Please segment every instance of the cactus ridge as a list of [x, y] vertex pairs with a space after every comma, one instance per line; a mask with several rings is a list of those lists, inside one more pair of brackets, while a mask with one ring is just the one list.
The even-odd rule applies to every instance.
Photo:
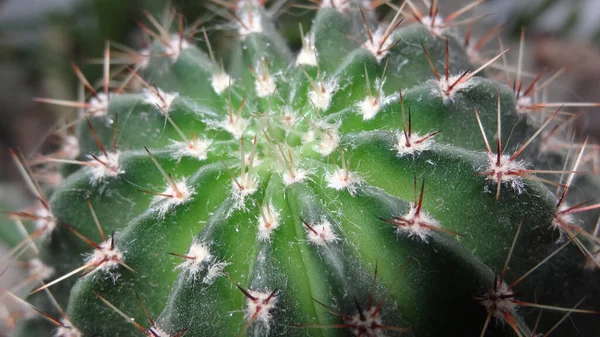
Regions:
[[[66, 138], [59, 152], [41, 159], [44, 164], [62, 162], [66, 179], [53, 190], [40, 188], [21, 154], [12, 154], [40, 203], [34, 213], [12, 213], [13, 217], [33, 219], [28, 238], [10, 254], [39, 257], [33, 292], [26, 300], [42, 315], [30, 317], [17, 327], [17, 336], [120, 336], [141, 335], [157, 337], [210, 336], [525, 336], [569, 326], [554, 324], [572, 314], [580, 331], [591, 337], [598, 328], [592, 308], [599, 298], [597, 249], [600, 241], [580, 227], [575, 214], [586, 210], [583, 205], [569, 206], [564, 197], [583, 158], [585, 142], [571, 167], [553, 167], [537, 155], [551, 124], [561, 117], [561, 109], [535, 100], [537, 77], [527, 89], [511, 88], [491, 78], [485, 71], [506, 55], [507, 49], [486, 60], [478, 51], [499, 29], [494, 29], [477, 41], [459, 38], [456, 27], [471, 20], [458, 18], [482, 1], [477, 1], [443, 18], [435, 2], [425, 12], [409, 0], [396, 8], [389, 23], [377, 23], [376, 2], [320, 0], [310, 30], [305, 34], [300, 24], [302, 44], [298, 52], [291, 51], [262, 1], [244, 0], [223, 4], [236, 35], [225, 65], [214, 52], [206, 30], [195, 23], [188, 28], [171, 13], [164, 24], [149, 16], [150, 26], [140, 26], [155, 41], [142, 51], [119, 55], [106, 44], [103, 91], [96, 90], [75, 67], [91, 98], [85, 103], [43, 99], [37, 101], [77, 107], [83, 112], [77, 138]], [[111, 64], [115, 59], [131, 65], [121, 85], [111, 91]], [[569, 175], [555, 196], [543, 174]], [[540, 120], [528, 117], [531, 106], [552, 109]], [[529, 308], [545, 310], [541, 318], [526, 314]], [[204, 43], [193, 44], [198, 32]], [[169, 32], [174, 20], [178, 33]]]

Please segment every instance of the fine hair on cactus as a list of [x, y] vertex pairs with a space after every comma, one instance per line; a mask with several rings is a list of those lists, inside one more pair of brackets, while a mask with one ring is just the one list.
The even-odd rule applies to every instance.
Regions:
[[[76, 111], [76, 119], [61, 123], [52, 134], [61, 140], [54, 151], [25, 155], [13, 148], [10, 155], [36, 201], [28, 208], [3, 213], [21, 237], [1, 259], [2, 270], [24, 269], [29, 275], [16, 286], [1, 290], [0, 317], [12, 327], [11, 335], [68, 337], [117, 336], [181, 337], [186, 336], [442, 336], [446, 337], [539, 336], [598, 336], [600, 332], [600, 230], [589, 214], [600, 208], [597, 190], [583, 188], [598, 183], [594, 173], [598, 149], [573, 128], [574, 109], [599, 104], [582, 102], [554, 102], [544, 93], [559, 73], [548, 77], [523, 70], [524, 36], [517, 51], [505, 48], [498, 36], [502, 27], [478, 33], [469, 27], [479, 19], [471, 11], [484, 0], [477, 0], [444, 15], [436, 1], [323, 0], [267, 4], [262, 0], [214, 1], [206, 7], [227, 21], [214, 24], [199, 19], [188, 24], [177, 10], [168, 10], [163, 18], [147, 14], [147, 22], [139, 24], [148, 41], [142, 50], [107, 42], [102, 60], [104, 76], [97, 86], [74, 63], [73, 68], [84, 90], [81, 101], [36, 97], [37, 102]], [[291, 47], [288, 24], [275, 20], [284, 11], [299, 10], [313, 19], [292, 27], [300, 35], [297, 51]], [[517, 66], [507, 60], [518, 55]]]

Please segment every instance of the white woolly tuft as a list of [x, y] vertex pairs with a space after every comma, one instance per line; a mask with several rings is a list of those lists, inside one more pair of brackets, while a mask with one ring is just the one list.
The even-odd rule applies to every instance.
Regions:
[[55, 271], [54, 268], [50, 267], [45, 264], [39, 259], [35, 258], [28, 261], [27, 266], [28, 264], [28, 272], [31, 277], [38, 279], [45, 280], [51, 278]]
[[244, 173], [236, 178], [237, 182], [235, 181], [232, 182], [232, 190], [233, 196], [236, 201], [236, 208], [243, 208], [245, 204], [245, 198], [250, 195], [254, 194], [258, 188], [258, 180], [254, 177], [247, 173]]
[[552, 227], [561, 231], [562, 234], [565, 226], [573, 225], [575, 222], [575, 218], [573, 214], [567, 213], [561, 213], [568, 210], [571, 206], [564, 202], [558, 207], [559, 208], [555, 211], [552, 222]]
[[414, 132], [412, 132], [410, 137], [408, 137], [408, 145], [407, 143], [405, 133], [398, 131], [396, 134], [396, 138], [397, 142], [394, 147], [396, 151], [398, 156], [417, 154], [421, 152], [429, 149], [434, 143], [433, 139], [429, 138], [423, 141], [420, 141], [423, 137]]
[[440, 78], [440, 80], [436, 82], [439, 88], [439, 93], [443, 98], [444, 102], [451, 100], [455, 94], [459, 92], [467, 89], [473, 85], [473, 79], [471, 78], [464, 80], [464, 78], [458, 83], [453, 86], [450, 91], [450, 86], [454, 84], [462, 75], [455, 75], [449, 77], [447, 81], [446, 81], [445, 77]]
[[238, 13], [239, 21], [237, 25], [239, 37], [243, 42], [248, 34], [255, 33], [260, 33], [263, 31], [262, 20], [261, 16], [259, 12], [253, 9], [242, 8]]
[[337, 241], [339, 238], [334, 234], [333, 227], [330, 222], [324, 219], [316, 225], [310, 225], [312, 229], [308, 228], [307, 231], [307, 235], [310, 242], [315, 245], [320, 246], [326, 245], [328, 243]]
[[385, 336], [382, 332], [383, 324], [379, 312], [375, 313], [378, 308], [377, 306], [374, 306], [368, 310], [363, 312], [362, 315], [365, 319], [363, 320], [360, 313], [353, 315], [349, 321], [349, 325], [352, 326], [352, 331], [355, 336], [376, 337], [381, 337]]
[[286, 128], [286, 131], [290, 131], [296, 122], [297, 121], [297, 117], [295, 113], [288, 107], [286, 107], [282, 118], [282, 125], [285, 130]]
[[350, 9], [352, 4], [352, 2], [347, 0], [322, 0], [320, 3], [320, 8], [333, 8], [339, 12], [342, 13]]
[[61, 158], [70, 159], [74, 159], [79, 156], [80, 152], [80, 146], [78, 138], [70, 135], [63, 138], [60, 145], [60, 150], [59, 150]]
[[34, 215], [39, 218], [34, 221], [34, 225], [36, 229], [40, 229], [45, 228], [41, 236], [45, 236], [51, 233], [55, 230], [57, 224], [57, 220], [55, 219], [53, 215], [48, 209], [41, 205], [34, 209]]
[[276, 82], [274, 76], [267, 73], [262, 74], [258, 74], [258, 76], [255, 80], [255, 87], [256, 93], [258, 97], [266, 97], [274, 93], [276, 89]]
[[338, 167], [332, 172], [326, 174], [326, 180], [328, 184], [327, 186], [336, 190], [347, 190], [351, 196], [355, 195], [358, 188], [362, 182], [362, 179], [355, 173]]
[[518, 172], [526, 169], [525, 165], [522, 161], [510, 160], [510, 155], [501, 155], [500, 165], [497, 165], [497, 155], [493, 153], [488, 153], [488, 159], [489, 165], [486, 171], [491, 173], [486, 176], [486, 178], [490, 183], [498, 183], [498, 176], [500, 176], [500, 183], [504, 183], [510, 186], [519, 194], [523, 192], [525, 188], [525, 184], [522, 178], [513, 172]]
[[107, 115], [109, 105], [110, 95], [111, 94], [107, 95], [103, 92], [98, 92], [95, 96], [90, 98], [88, 102], [88, 106], [86, 109], [86, 114], [95, 117], [103, 117]]
[[168, 41], [170, 43], [166, 46], [164, 46], [164, 51], [173, 62], [177, 61], [182, 51], [193, 46], [186, 39], [179, 36], [179, 34], [173, 34]]
[[141, 70], [145, 70], [148, 66], [150, 62], [150, 57], [151, 55], [149, 50], [147, 49], [141, 49], [136, 56], [136, 62], [135, 62]]
[[359, 110], [359, 111], [363, 116], [363, 120], [369, 120], [375, 117], [382, 107], [386, 105], [392, 101], [397, 100], [397, 95], [393, 95], [386, 97], [385, 96], [381, 88], [382, 88], [385, 81], [385, 79], [381, 79], [377, 78], [375, 81], [375, 88], [379, 88], [375, 96], [368, 95], [361, 101], [356, 104], [356, 106]]
[[271, 236], [272, 232], [279, 227], [280, 215], [278, 210], [271, 204], [262, 207], [261, 214], [258, 219], [259, 220], [258, 227], [259, 231], [258, 234], [258, 238], [263, 241], [269, 241]]
[[90, 274], [92, 274], [98, 271], [109, 272], [114, 269], [117, 268], [120, 262], [124, 262], [124, 256], [122, 252], [115, 246], [111, 248], [112, 243], [112, 239], [108, 239], [99, 245], [100, 249], [95, 249], [91, 256], [86, 260], [86, 264], [94, 262], [94, 263], [99, 264]]
[[436, 36], [440, 36], [448, 29], [448, 25], [444, 23], [444, 18], [439, 15], [435, 15], [434, 18], [428, 15], [421, 18], [421, 22], [425, 28], [426, 27], [429, 30], [431, 34]]
[[211, 84], [215, 92], [220, 95], [225, 89], [229, 88], [229, 87], [233, 82], [229, 75], [224, 72], [221, 71], [214, 73], [211, 78]]
[[188, 142], [182, 141], [182, 142], [171, 140], [172, 143], [170, 147], [172, 151], [172, 157], [176, 159], [180, 159], [185, 156], [194, 158], [201, 161], [207, 159], [208, 150], [213, 141], [205, 139], [194, 138]]
[[282, 179], [285, 186], [289, 186], [297, 182], [301, 182], [305, 180], [308, 176], [309, 172], [303, 169], [298, 168], [294, 168], [293, 171], [294, 175], [293, 176], [287, 171], [285, 171], [282, 175]]
[[161, 114], [167, 114], [170, 112], [171, 106], [174, 100], [179, 97], [179, 93], [167, 93], [157, 88], [156, 92], [145, 89], [144, 101], [150, 105], [154, 107], [159, 107]]
[[520, 113], [526, 113], [531, 112], [532, 107], [533, 103], [533, 98], [529, 96], [520, 95], [517, 99], [516, 110]]
[[296, 59], [296, 65], [316, 67], [318, 65], [316, 51], [313, 44], [314, 38], [314, 34], [307, 34], [304, 38], [304, 43]]
[[311, 89], [308, 93], [308, 98], [316, 108], [323, 111], [328, 109], [331, 103], [331, 99], [335, 93], [339, 88], [338, 82], [336, 78], [332, 78], [326, 82], [318, 81], [317, 87]]
[[270, 298], [271, 292], [264, 292], [254, 291], [248, 290], [248, 293], [256, 299], [247, 298], [246, 305], [244, 312], [245, 319], [248, 321], [254, 316], [254, 321], [263, 323], [267, 330], [269, 329], [272, 318], [271, 311], [274, 309], [277, 302], [278, 297], [277, 293]]
[[390, 48], [393, 42], [390, 36], [385, 37], [385, 30], [383, 27], [379, 27], [376, 31], [372, 33], [372, 39], [368, 39], [362, 46], [374, 56], [377, 60], [379, 62], [389, 54], [388, 48]]
[[88, 162], [95, 164], [91, 168], [91, 174], [90, 181], [93, 186], [107, 177], [114, 177], [125, 172], [120, 168], [119, 163], [120, 154], [117, 150], [117, 152], [107, 152], [107, 155], [101, 154], [96, 157], [100, 160], [98, 161], [93, 158]]
[[367, 96], [364, 100], [357, 103], [357, 106], [360, 112], [363, 116], [363, 120], [369, 120], [375, 117], [375, 115], [379, 112], [380, 108], [379, 99], [375, 97]]
[[410, 237], [418, 237], [425, 242], [427, 242], [429, 237], [432, 233], [433, 229], [430, 227], [437, 228], [441, 227], [438, 221], [422, 210], [418, 215], [416, 214], [417, 208], [412, 204], [409, 212], [398, 220], [399, 225], [396, 226], [397, 231]]
[[318, 122], [317, 125], [322, 131], [323, 135], [319, 135], [320, 141], [316, 146], [315, 150], [323, 156], [327, 156], [337, 149], [339, 145], [340, 139], [339, 129], [340, 123], [333, 124], [329, 124], [325, 122]]
[[512, 297], [514, 294], [507, 284], [501, 280], [497, 280], [495, 290], [493, 289], [489, 290], [483, 297], [485, 298], [479, 302], [486, 308], [489, 313], [492, 313], [494, 317], [504, 322], [506, 320], [505, 313], [514, 313], [518, 305], [513, 301]]
[[157, 337], [171, 337], [171, 334], [168, 333], [161, 328], [157, 326], [153, 326], [153, 327], [148, 328], [147, 332], [148, 334], [148, 336]]
[[194, 240], [190, 246], [187, 253], [185, 255], [185, 259], [177, 268], [188, 271], [191, 277], [195, 279], [198, 273], [206, 269], [206, 274], [203, 278], [203, 283], [211, 285], [217, 277], [224, 276], [223, 269], [230, 264], [228, 263], [216, 261], [214, 256], [210, 252], [208, 244]]
[[230, 118], [228, 117], [223, 123], [223, 129], [232, 134], [237, 140], [243, 135], [245, 130], [247, 127], [247, 122], [245, 119], [234, 114]]
[[76, 328], [73, 325], [68, 318], [64, 317], [60, 319], [60, 323], [63, 325], [58, 327], [54, 335], [54, 337], [83, 337], [83, 334]]
[[[191, 187], [186, 184], [186, 180], [182, 179], [181, 181], [176, 181], [175, 183], [177, 191], [172, 188], [170, 184], [167, 184], [166, 190], [161, 193], [165, 195], [157, 195], [153, 197], [151, 202], [150, 207], [158, 211], [158, 217], [163, 218], [171, 209], [188, 201], [195, 192]], [[163, 196], [168, 195], [170, 196]]]

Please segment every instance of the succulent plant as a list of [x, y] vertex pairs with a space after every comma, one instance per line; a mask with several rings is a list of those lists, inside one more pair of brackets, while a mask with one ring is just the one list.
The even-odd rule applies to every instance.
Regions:
[[[14, 291], [4, 290], [3, 300], [36, 308], [17, 326], [16, 336], [345, 336], [526, 336], [577, 331], [591, 337], [600, 329], [595, 316], [599, 301], [598, 238], [582, 229], [575, 215], [597, 205], [567, 205], [565, 196], [584, 163], [585, 143], [574, 152], [539, 154], [556, 133], [548, 125], [562, 120], [561, 109], [536, 100], [536, 79], [527, 90], [519, 68], [514, 88], [494, 80], [485, 69], [505, 55], [506, 50], [487, 60], [470, 42], [457, 36], [458, 17], [481, 1], [477, 1], [443, 18], [434, 2], [426, 12], [410, 2], [391, 6], [396, 13], [390, 22], [378, 23], [374, 10], [380, 3], [326, 0], [313, 5], [316, 15], [299, 51], [294, 53], [277, 31], [262, 1], [238, 1], [226, 5], [238, 35], [229, 54], [227, 71], [213, 52], [205, 30], [176, 21], [177, 34], [151, 20], [152, 28], [144, 27], [156, 40], [151, 49], [127, 54], [118, 59], [132, 64], [130, 74], [114, 90], [108, 86], [112, 51], [105, 51], [106, 86], [96, 91], [78, 71], [91, 96], [85, 104], [40, 98], [41, 102], [80, 106], [82, 117], [77, 137], [67, 136], [57, 153], [27, 160], [16, 151], [12, 154], [39, 202], [33, 209], [9, 214], [16, 219], [31, 218], [30, 234], [4, 258], [30, 259], [30, 278], [21, 285], [33, 291], [23, 300]], [[63, 163], [64, 180], [52, 187], [40, 189], [29, 166]], [[555, 194], [552, 174], [563, 175]], [[140, 92], [125, 93], [123, 88], [137, 86]], [[568, 317], [577, 324], [560, 324]], [[197, 34], [203, 44], [192, 43]]]

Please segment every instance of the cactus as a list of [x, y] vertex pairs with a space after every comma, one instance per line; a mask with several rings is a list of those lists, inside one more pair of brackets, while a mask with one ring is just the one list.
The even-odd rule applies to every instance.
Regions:
[[[544, 111], [552, 105], [533, 101], [532, 90], [521, 89], [520, 68], [514, 89], [494, 80], [486, 69], [505, 54], [505, 50], [488, 60], [457, 34], [458, 17], [479, 1], [442, 18], [435, 2], [426, 11], [408, 1], [399, 7], [390, 4], [395, 14], [391, 22], [377, 23], [375, 12], [378, 3], [326, 0], [313, 5], [316, 14], [301, 47], [296, 54], [287, 47], [262, 1], [237, 1], [226, 6], [238, 36], [229, 53], [227, 70], [214, 54], [206, 31], [173, 18], [177, 34], [153, 21], [144, 29], [156, 39], [151, 49], [119, 56], [119, 61], [133, 64], [122, 85], [110, 89], [108, 76], [115, 52], [105, 49], [105, 87], [96, 91], [77, 70], [91, 97], [84, 103], [41, 98], [37, 101], [80, 107], [82, 118], [77, 137], [67, 136], [57, 153], [27, 160], [15, 150], [12, 155], [39, 201], [34, 209], [9, 213], [14, 219], [31, 218], [30, 235], [4, 258], [30, 259], [29, 296], [22, 300], [15, 290], [3, 290], [3, 301], [30, 307], [14, 333], [18, 336], [296, 336], [528, 336], [559, 331], [593, 336], [597, 330], [599, 263], [595, 256], [599, 240], [579, 227], [577, 214], [597, 205], [566, 205], [565, 196], [574, 177], [584, 165], [585, 143], [557, 165], [539, 153], [542, 136], [554, 136], [548, 125], [562, 118], [561, 108]], [[64, 178], [57, 186], [40, 189], [30, 167], [60, 163]], [[552, 174], [565, 175], [556, 194], [550, 189]], [[559, 324], [569, 317], [577, 324]], [[196, 34], [204, 43], [193, 45]], [[123, 92], [137, 86], [138, 92]]]

